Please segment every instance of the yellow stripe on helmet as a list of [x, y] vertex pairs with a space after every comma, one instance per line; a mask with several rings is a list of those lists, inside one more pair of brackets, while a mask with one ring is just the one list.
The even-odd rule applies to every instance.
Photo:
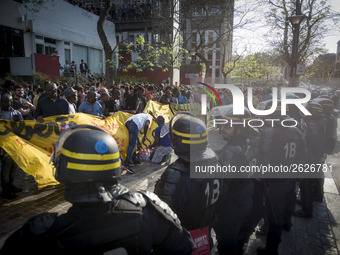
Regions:
[[249, 120], [252, 118], [250, 117], [246, 118], [242, 118], [242, 116], [238, 117], [231, 117], [227, 116], [223, 116], [221, 117], [225, 119], [236, 120]]
[[198, 140], [182, 140], [182, 143], [185, 144], [197, 144], [204, 143], [208, 141], [208, 137], [206, 137], [206, 138]]
[[99, 160], [103, 161], [106, 160], [111, 160], [118, 159], [119, 157], [119, 152], [117, 152], [113, 154], [102, 154], [104, 155], [98, 154], [94, 154], [80, 153], [72, 152], [64, 148], [62, 148], [61, 153], [62, 154], [65, 156], [75, 159], [88, 160]]
[[176, 135], [183, 137], [190, 138], [200, 138], [206, 136], [207, 136], [207, 132], [206, 132], [199, 134], [188, 134], [184, 133], [174, 130], [171, 131]]
[[67, 168], [69, 169], [87, 171], [101, 171], [114, 169], [120, 167], [120, 161], [118, 161], [118, 162], [110, 164], [105, 164], [101, 165], [95, 164], [96, 165], [81, 164], [69, 162], [67, 164]]

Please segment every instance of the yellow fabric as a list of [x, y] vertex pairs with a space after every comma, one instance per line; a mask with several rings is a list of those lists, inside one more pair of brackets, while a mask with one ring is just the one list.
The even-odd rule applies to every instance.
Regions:
[[[54, 171], [53, 166], [49, 162], [54, 149], [55, 144], [62, 131], [70, 126], [81, 124], [89, 124], [101, 128], [114, 137], [119, 147], [122, 157], [125, 158], [129, 142], [129, 134], [124, 122], [133, 114], [122, 112], [116, 112], [114, 116], [110, 116], [105, 119], [98, 117], [82, 113], [67, 115], [61, 115], [44, 118], [44, 123], [39, 123], [33, 120], [29, 120], [17, 122], [6, 120], [0, 120], [0, 147], [4, 149], [12, 158], [22, 170], [34, 177], [38, 184], [39, 189], [49, 185], [54, 185], [58, 183], [53, 176]], [[200, 111], [200, 106], [196, 104], [192, 105], [183, 105], [173, 106], [165, 105], [150, 100], [143, 111], [152, 111], [156, 118], [163, 115], [166, 123], [170, 121], [174, 114], [178, 111], [193, 110]], [[158, 126], [156, 122], [152, 120], [145, 141], [141, 147], [146, 147], [154, 143], [153, 131]], [[143, 129], [139, 134], [140, 142], [143, 135]]]

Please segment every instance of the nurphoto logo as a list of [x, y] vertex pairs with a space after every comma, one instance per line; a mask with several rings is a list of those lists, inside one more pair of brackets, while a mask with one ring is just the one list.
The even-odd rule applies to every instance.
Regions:
[[[306, 116], [310, 116], [311, 114], [305, 107], [303, 104], [308, 102], [311, 98], [311, 92], [304, 88], [290, 87], [281, 88], [281, 115], [286, 115], [286, 105], [294, 105]], [[253, 88], [249, 87], [247, 89], [247, 106], [250, 112], [255, 115], [262, 116], [267, 116], [272, 114], [276, 110], [278, 103], [278, 88], [272, 88], [272, 104], [270, 109], [260, 110], [255, 108], [252, 101], [253, 95]], [[230, 90], [233, 98], [233, 115], [243, 115], [245, 110], [244, 99], [244, 94], [240, 88], [234, 85], [230, 84], [216, 84], [215, 88], [224, 88]], [[202, 93], [201, 98], [201, 114], [206, 116], [207, 108], [207, 95]], [[303, 98], [287, 98], [287, 94], [294, 93], [304, 94], [306, 96]], [[213, 91], [221, 102], [220, 98], [218, 94], [215, 89]], [[213, 87], [209, 86], [210, 90]], [[206, 84], [200, 83], [202, 84], [207, 86]], [[208, 94], [212, 97], [210, 93]]]

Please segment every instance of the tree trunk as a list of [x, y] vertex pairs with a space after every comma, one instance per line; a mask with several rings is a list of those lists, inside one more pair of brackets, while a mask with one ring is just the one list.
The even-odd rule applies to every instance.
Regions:
[[101, 11], [97, 24], [97, 31], [104, 49], [105, 57], [105, 70], [106, 76], [105, 76], [107, 83], [105, 84], [109, 87], [112, 86], [113, 82], [114, 75], [113, 62], [113, 51], [111, 46], [108, 40], [104, 30], [104, 23], [107, 16], [111, 8], [111, 4], [110, 0], [105, 0], [105, 5], [103, 9]]

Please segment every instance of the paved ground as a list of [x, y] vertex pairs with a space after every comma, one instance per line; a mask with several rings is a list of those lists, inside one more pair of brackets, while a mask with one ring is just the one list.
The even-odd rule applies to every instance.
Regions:
[[[283, 237], [283, 241], [280, 247], [280, 254], [288, 255], [313, 254], [339, 254], [340, 244], [340, 196], [332, 175], [328, 175], [325, 179], [325, 186], [324, 203], [315, 203], [314, 210], [314, 217], [310, 219], [293, 218], [293, 227], [291, 232], [284, 232]], [[31, 217], [46, 211], [64, 213], [70, 207], [70, 203], [66, 202], [63, 198], [63, 186], [59, 185], [52, 189], [47, 188], [37, 191], [37, 186], [32, 178], [21, 171], [18, 171], [15, 183], [18, 187], [29, 188], [29, 192], [21, 192], [16, 200], [7, 200], [0, 198], [0, 247], [2, 246], [5, 239], [14, 231], [21, 226]], [[149, 163], [145, 163], [138, 167], [133, 175], [124, 175], [121, 182], [132, 189], [144, 189], [153, 190], [155, 183], [166, 166], [156, 165]], [[248, 244], [245, 254], [256, 254], [256, 247], [263, 245], [264, 237], [256, 238], [255, 234], [253, 234]], [[336, 171], [335, 176], [339, 176], [340, 167], [340, 157], [338, 153], [329, 157], [327, 161], [333, 165], [333, 171]], [[213, 138], [210, 144], [214, 144]]]

